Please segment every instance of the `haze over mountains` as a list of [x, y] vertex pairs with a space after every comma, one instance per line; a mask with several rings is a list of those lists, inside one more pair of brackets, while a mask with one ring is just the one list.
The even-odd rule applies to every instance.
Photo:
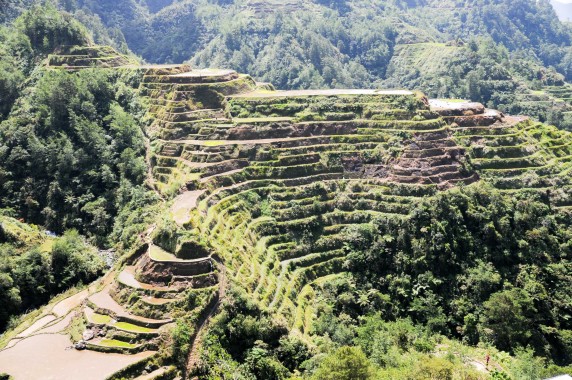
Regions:
[[551, 0], [551, 3], [554, 8], [556, 13], [560, 19], [560, 20], [565, 21], [571, 21], [572, 19], [572, 3], [568, 2], [561, 1], [555, 0]]

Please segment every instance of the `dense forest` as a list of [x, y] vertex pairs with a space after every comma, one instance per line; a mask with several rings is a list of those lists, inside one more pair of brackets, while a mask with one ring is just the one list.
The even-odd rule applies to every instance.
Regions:
[[[297, 0], [286, 3], [247, 1], [173, 1], [147, 2], [125, 1], [119, 5], [112, 1], [65, 0], [60, 2], [60, 6], [70, 12], [88, 28], [97, 43], [112, 44], [123, 52], [132, 51], [150, 63], [180, 63], [188, 60], [195, 66], [229, 68], [250, 74], [262, 81], [270, 82], [279, 88], [361, 88], [392, 87], [418, 89], [433, 97], [455, 97], [470, 98], [506, 112], [527, 114], [566, 127], [572, 123], [566, 115], [571, 109], [567, 97], [551, 97], [550, 89], [537, 100], [534, 95], [546, 88], [565, 85], [564, 80], [572, 80], [572, 51], [569, 46], [572, 36], [569, 26], [560, 22], [548, 1], [431, 1], [419, 2], [311, 1]], [[28, 5], [29, 1], [2, 0], [6, 3], [1, 18], [12, 19]]]
[[[572, 286], [570, 272], [570, 226], [568, 217], [554, 214], [543, 198], [526, 194], [511, 198], [489, 186], [482, 187], [452, 190], [422, 202], [414, 209], [412, 218], [405, 221], [384, 217], [366, 225], [355, 225], [345, 229], [347, 259], [343, 265], [353, 274], [339, 278], [320, 287], [316, 296], [318, 314], [311, 333], [317, 347], [287, 334], [288, 330], [279, 319], [272, 318], [241, 292], [237, 292], [221, 314], [206, 343], [207, 360], [203, 370], [205, 378], [214, 379], [230, 370], [240, 373], [241, 378], [280, 379], [290, 372], [314, 373], [311, 379], [351, 378], [343, 372], [360, 373], [358, 379], [485, 379], [478, 372], [462, 371], [462, 357], [476, 355], [465, 347], [479, 347], [482, 357], [497, 350], [516, 356], [509, 371], [490, 375], [494, 379], [539, 379], [571, 370], [556, 365], [569, 365], [572, 358], [569, 317], [571, 300], [567, 290]], [[447, 360], [430, 355], [440, 346], [451, 350]], [[468, 346], [451, 348], [447, 336]], [[314, 189], [318, 194], [326, 189], [318, 185]]]
[[0, 126], [0, 136], [2, 136], [0, 174], [2, 181], [1, 205], [32, 223], [40, 224], [57, 233], [70, 229], [75, 229], [98, 240], [97, 244], [105, 244], [105, 237], [110, 234], [115, 216], [142, 188], [146, 173], [144, 137], [142, 127], [142, 108], [133, 89], [140, 79], [116, 70], [85, 71], [72, 76], [63, 72], [49, 71], [35, 65], [48, 54], [61, 45], [81, 45], [89, 42], [86, 30], [76, 21], [52, 8], [34, 8], [17, 20], [15, 29], [2, 28], [1, 48], [4, 52], [0, 80], [4, 95], [0, 100], [3, 120]]
[[[140, 212], [133, 205], [145, 206], [154, 202], [157, 197], [142, 185], [147, 175], [141, 105], [133, 89], [139, 79], [130, 74], [108, 70], [86, 71], [73, 75], [56, 71], [48, 71], [38, 64], [51, 52], [63, 45], [85, 45], [91, 41], [87, 30], [68, 14], [61, 13], [52, 7], [37, 7], [28, 11], [15, 21], [14, 27], [0, 27], [0, 207], [4, 219], [0, 220], [0, 247], [2, 281], [0, 290], [3, 307], [0, 317], [0, 329], [4, 328], [10, 317], [45, 303], [53, 296], [79, 283], [87, 283], [103, 273], [106, 264], [93, 245], [105, 248], [123, 242], [128, 246], [145, 226], [132, 214]], [[62, 238], [55, 243], [53, 249], [41, 250], [42, 239], [23, 240], [20, 234], [11, 233], [8, 227], [12, 216], [24, 222], [39, 225]]]

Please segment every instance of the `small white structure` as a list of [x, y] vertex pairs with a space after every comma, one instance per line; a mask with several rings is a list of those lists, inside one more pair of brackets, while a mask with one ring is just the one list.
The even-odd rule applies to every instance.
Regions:
[[572, 380], [572, 376], [565, 374], [567, 375], [562, 375], [550, 378], [544, 380]]

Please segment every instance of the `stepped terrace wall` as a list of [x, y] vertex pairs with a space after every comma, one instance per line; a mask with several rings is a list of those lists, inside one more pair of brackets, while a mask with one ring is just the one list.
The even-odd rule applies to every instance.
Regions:
[[[169, 183], [186, 171], [186, 181], [180, 183], [179, 191], [200, 190], [196, 210], [189, 211], [189, 222], [184, 225], [197, 231], [221, 258], [231, 281], [245, 289], [268, 311], [284, 316], [294, 328], [305, 334], [311, 330], [313, 289], [344, 274], [345, 244], [348, 229], [380, 219], [398, 223], [411, 215], [419, 199], [456, 186], [467, 185], [482, 180], [504, 189], [524, 189], [533, 180], [536, 187], [550, 183], [568, 183], [564, 176], [568, 167], [569, 135], [551, 137], [541, 151], [530, 148], [530, 142], [537, 138], [527, 120], [509, 117], [476, 103], [429, 101], [421, 94], [405, 91], [345, 90], [309, 91], [276, 91], [236, 86], [232, 95], [219, 93], [220, 84], [213, 82], [200, 85], [223, 95], [217, 109], [197, 108], [202, 102], [199, 94], [187, 90], [193, 86], [190, 78], [188, 83], [178, 83], [186, 100], [169, 103], [164, 92], [147, 92], [154, 104], [167, 110], [163, 114], [153, 107], [153, 116], [157, 117], [153, 160], [158, 181]], [[560, 194], [560, 204], [565, 205], [569, 196]], [[160, 78], [156, 82], [167, 83], [170, 79]], [[563, 182], [554, 182], [553, 174]], [[537, 177], [531, 181], [528, 172]]]

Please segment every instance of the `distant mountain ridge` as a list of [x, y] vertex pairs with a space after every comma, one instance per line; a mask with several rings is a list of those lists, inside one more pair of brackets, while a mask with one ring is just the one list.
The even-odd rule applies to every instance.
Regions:
[[[548, 0], [117, 0], [2, 0], [13, 4], [7, 21], [24, 9], [24, 1], [55, 3], [29, 7], [12, 24], [0, 23], [0, 343], [0, 378], [70, 378], [81, 372], [83, 379], [320, 380], [375, 379], [542, 379], [571, 371], [572, 365], [572, 267], [572, 133], [532, 119], [567, 117], [572, 131], [572, 82], [572, 37], [572, 28], [560, 21]], [[115, 49], [133, 50], [150, 61], [189, 61], [181, 64], [147, 64]], [[29, 367], [28, 358], [43, 360]], [[253, 70], [254, 76], [231, 69]], [[87, 284], [107, 271], [101, 281]]]
[[[251, 73], [257, 81], [270, 82], [283, 89], [334, 88], [406, 88], [420, 90], [433, 97], [470, 98], [507, 113], [526, 114], [565, 128], [572, 128], [572, 99], [568, 98], [569, 89], [551, 88], [572, 81], [572, 31], [559, 20], [567, 18], [561, 9], [571, 9], [568, 4], [529, 0], [283, 0], [122, 0], [54, 0], [60, 8], [72, 14], [91, 31], [95, 43], [112, 46], [125, 55], [131, 51], [149, 63], [189, 63], [196, 68], [217, 67]], [[23, 9], [40, 0], [0, 0], [0, 22], [12, 19]]]

